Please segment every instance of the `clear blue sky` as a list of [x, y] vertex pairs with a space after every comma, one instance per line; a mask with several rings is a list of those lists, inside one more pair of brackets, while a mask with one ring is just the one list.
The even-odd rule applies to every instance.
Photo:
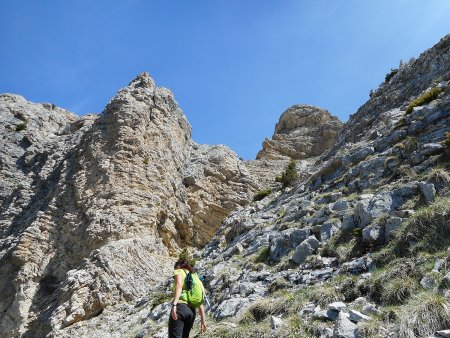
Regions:
[[292, 104], [302, 103], [315, 105], [325, 108], [345, 121], [367, 100], [370, 89], [378, 87], [389, 70], [398, 66], [400, 59], [407, 61], [438, 42], [441, 37], [450, 32], [450, 0], [444, 0], [238, 0], [174, 0], [170, 1], [134, 0], [0, 0], [0, 91], [20, 94], [35, 102], [50, 102], [80, 114], [100, 112], [118, 89], [125, 86], [140, 72], [148, 71], [159, 85], [171, 89], [193, 127], [193, 136], [198, 143], [225, 144], [246, 159], [254, 158], [265, 137], [270, 137], [281, 113]]

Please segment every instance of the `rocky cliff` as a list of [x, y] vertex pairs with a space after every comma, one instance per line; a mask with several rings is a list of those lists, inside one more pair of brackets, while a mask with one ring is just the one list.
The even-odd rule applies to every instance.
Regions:
[[0, 215], [1, 250], [0, 307], [0, 336], [41, 336], [100, 314], [105, 307], [122, 302], [130, 302], [146, 295], [150, 286], [162, 278], [172, 265], [170, 254], [188, 245], [201, 247], [208, 242], [228, 213], [250, 201], [257, 186], [241, 160], [227, 147], [199, 145], [192, 141], [191, 128], [169, 90], [157, 87], [146, 73], [140, 75], [112, 99], [100, 115], [79, 117], [52, 105], [29, 103], [19, 96], [7, 94], [0, 96], [0, 110], [2, 125]]
[[[211, 302], [208, 337], [446, 337], [450, 328], [450, 259], [446, 250], [450, 245], [450, 35], [390, 75], [344, 126], [323, 109], [307, 106], [294, 106], [281, 116], [272, 140], [266, 140], [256, 161], [243, 162], [225, 146], [198, 145], [192, 141], [190, 127], [168, 89], [157, 88], [147, 74], [142, 74], [115, 96], [100, 115], [79, 117], [48, 104], [36, 105], [14, 95], [0, 95], [0, 108], [3, 143], [1, 151], [0, 268], [0, 337], [165, 337], [172, 257], [182, 247], [194, 242], [199, 272], [206, 274], [206, 285]], [[297, 160], [298, 181], [284, 189], [272, 179], [292, 158]], [[272, 187], [260, 201], [251, 202], [256, 191]]]

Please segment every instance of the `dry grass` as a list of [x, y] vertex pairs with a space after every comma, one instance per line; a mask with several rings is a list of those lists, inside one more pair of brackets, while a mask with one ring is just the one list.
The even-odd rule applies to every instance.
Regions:
[[413, 108], [419, 106], [423, 105], [432, 101], [436, 99], [441, 92], [443, 92], [443, 88], [434, 87], [427, 91], [423, 94], [417, 98], [410, 102], [410, 103], [405, 112], [407, 114], [409, 114], [413, 112]]
[[419, 288], [419, 281], [421, 274], [415, 262], [410, 259], [398, 259], [383, 268], [374, 272], [370, 281], [369, 282], [369, 290], [371, 298], [382, 305], [395, 305], [404, 304]]
[[450, 197], [438, 197], [430, 205], [420, 209], [399, 229], [397, 237], [395, 241], [397, 254], [401, 256], [405, 256], [415, 252], [423, 251], [428, 252], [436, 252], [447, 248], [450, 244], [450, 214]]
[[417, 295], [406, 305], [400, 310], [399, 335], [400, 338], [422, 337], [432, 336], [438, 330], [448, 329], [450, 326], [450, 305], [443, 296], [432, 292], [424, 292]]

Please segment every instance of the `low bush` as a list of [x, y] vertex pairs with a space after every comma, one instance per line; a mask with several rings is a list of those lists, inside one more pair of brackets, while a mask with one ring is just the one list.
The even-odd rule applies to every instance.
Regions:
[[25, 121], [20, 123], [16, 126], [16, 127], [15, 131], [18, 132], [22, 131], [27, 129], [27, 122]]
[[271, 194], [272, 190], [270, 189], [266, 189], [262, 190], [258, 191], [253, 198], [253, 201], [259, 201], [263, 199], [269, 195]]
[[414, 108], [428, 103], [436, 99], [441, 92], [443, 92], [443, 89], [439, 87], [434, 87], [427, 91], [423, 94], [417, 98], [412, 101], [411, 101], [406, 110], [405, 113], [408, 114], [412, 113]]
[[433, 336], [437, 330], [449, 329], [450, 325], [450, 305], [443, 296], [434, 292], [422, 292], [411, 299], [409, 303], [401, 308], [399, 316], [400, 320], [399, 325], [399, 338], [420, 337], [424, 337]]
[[270, 246], [265, 246], [259, 250], [256, 255], [254, 262], [257, 263], [268, 263], [270, 252]]
[[391, 69], [391, 71], [387, 74], [386, 74], [385, 78], [385, 82], [388, 83], [392, 77], [396, 75], [397, 74], [399, 70], [397, 69]]
[[283, 188], [285, 188], [289, 186], [292, 186], [299, 178], [299, 176], [296, 170], [296, 162], [293, 160], [291, 160], [282, 173], [281, 176], [277, 176], [275, 180], [278, 182], [282, 183]]

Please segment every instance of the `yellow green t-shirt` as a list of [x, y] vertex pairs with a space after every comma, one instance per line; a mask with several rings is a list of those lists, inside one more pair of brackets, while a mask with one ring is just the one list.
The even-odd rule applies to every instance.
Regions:
[[[176, 271], [175, 269], [173, 276], [181, 275], [183, 284], [182, 288], [185, 289], [185, 279], [188, 273], [186, 270], [182, 269], [177, 269]], [[182, 292], [179, 298], [178, 303], [182, 303], [186, 304], [187, 302], [187, 296], [185, 292]], [[173, 292], [175, 292], [176, 284], [175, 280], [174, 279], [173, 288]]]

